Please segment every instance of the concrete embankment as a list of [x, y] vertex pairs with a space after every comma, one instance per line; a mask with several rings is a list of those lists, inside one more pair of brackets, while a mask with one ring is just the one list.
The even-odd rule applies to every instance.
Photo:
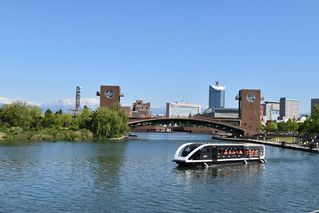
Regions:
[[121, 136], [123, 137], [114, 138], [110, 138], [107, 140], [112, 141], [120, 141], [124, 140], [128, 138], [128, 136]]
[[283, 142], [272, 142], [263, 140], [247, 139], [226, 138], [221, 138], [220, 140], [234, 141], [239, 142], [244, 142], [260, 144], [271, 146], [273, 146], [286, 149], [290, 149], [300, 151], [315, 153], [319, 153], [319, 149], [313, 148], [315, 149], [312, 149], [308, 147], [301, 146], [296, 144], [291, 144]]

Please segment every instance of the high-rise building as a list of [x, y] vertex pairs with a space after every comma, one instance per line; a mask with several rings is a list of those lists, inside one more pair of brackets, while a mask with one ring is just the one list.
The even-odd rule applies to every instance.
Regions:
[[280, 99], [280, 120], [297, 119], [300, 117], [300, 105], [299, 100], [296, 99], [283, 97], [283, 98]]
[[311, 113], [315, 112], [314, 111], [314, 108], [317, 106], [319, 106], [319, 99], [311, 99]]
[[167, 103], [166, 115], [171, 118], [186, 117], [193, 116], [200, 113], [201, 111], [201, 105], [188, 103], [178, 102], [174, 103]]
[[210, 85], [209, 88], [209, 108], [213, 108], [211, 109], [218, 108], [224, 108], [225, 106], [225, 86], [219, 85], [219, 82], [216, 82], [215, 85]]
[[280, 116], [280, 103], [278, 102], [265, 101], [264, 106], [264, 114], [266, 121], [277, 121]]

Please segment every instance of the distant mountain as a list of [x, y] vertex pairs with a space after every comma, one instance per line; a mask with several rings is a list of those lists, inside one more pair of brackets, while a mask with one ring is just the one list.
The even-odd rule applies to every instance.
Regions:
[[[48, 109], [52, 110], [54, 112], [60, 110], [60, 109], [65, 113], [71, 112], [75, 107], [75, 100], [73, 99], [61, 99], [59, 100], [58, 100], [46, 103], [45, 104], [41, 104], [40, 107], [43, 110], [41, 111], [45, 111]], [[81, 101], [81, 107], [82, 109], [85, 105], [91, 109], [94, 110], [99, 107], [99, 100], [94, 98], [82, 98]]]
[[64, 100], [58, 100], [46, 103], [40, 105], [40, 107], [44, 113], [47, 109], [49, 109], [54, 112], [59, 111], [61, 109], [64, 113], [68, 113], [69, 112], [73, 109], [74, 109], [75, 104], [71, 101], [67, 99], [62, 99]]
[[4, 97], [0, 97], [0, 105], [7, 104], [9, 104], [15, 101], [15, 100]]
[[[6, 98], [7, 97], [0, 97], [0, 106], [6, 104], [10, 104], [17, 101], [25, 102], [30, 105], [39, 106], [44, 113], [48, 108], [54, 112], [57, 111], [61, 109], [64, 113], [68, 113], [72, 111], [75, 107], [75, 100], [73, 99], [62, 99], [53, 101], [46, 103], [37, 103], [23, 100]], [[95, 98], [82, 98], [81, 101], [81, 107], [82, 109], [85, 105], [89, 107], [90, 109], [95, 110], [99, 105], [99, 100]]]
[[5, 104], [9, 104], [19, 101], [24, 102], [30, 105], [40, 106], [40, 104], [34, 102], [21, 100], [17, 99], [12, 99], [5, 97], [0, 97], [0, 106], [4, 105]]

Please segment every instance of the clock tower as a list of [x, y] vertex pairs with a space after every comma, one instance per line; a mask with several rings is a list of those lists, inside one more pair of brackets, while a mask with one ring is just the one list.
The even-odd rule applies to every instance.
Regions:
[[97, 92], [97, 95], [100, 96], [100, 107], [110, 107], [114, 105], [120, 105], [120, 98], [122, 97], [121, 93], [120, 88], [119, 86], [106, 86], [102, 85], [100, 88], [100, 92]]
[[260, 111], [261, 95], [261, 91], [259, 90], [254, 90], [244, 89], [239, 91], [239, 96], [238, 94], [237, 98], [239, 102], [239, 118], [241, 121], [241, 126], [244, 130], [245, 128], [245, 133], [247, 136], [251, 135], [255, 135], [260, 133]]

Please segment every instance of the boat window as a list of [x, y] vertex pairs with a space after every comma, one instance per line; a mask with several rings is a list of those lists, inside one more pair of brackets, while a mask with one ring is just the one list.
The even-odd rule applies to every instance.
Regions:
[[192, 151], [199, 147], [201, 144], [191, 144], [193, 145], [186, 146], [182, 152], [182, 153], [181, 157], [185, 157], [189, 155]]
[[210, 148], [208, 147], [204, 147], [202, 151], [203, 154], [208, 153], [210, 152]]
[[237, 158], [242, 158], [244, 155], [244, 151], [243, 147], [222, 147], [224, 148], [219, 148], [217, 154], [218, 159]]
[[260, 152], [258, 147], [250, 147], [250, 148], [246, 150], [246, 156], [249, 157], [258, 157], [260, 156]]
[[190, 157], [190, 160], [199, 160], [202, 152], [202, 150], [200, 150], [198, 151]]

